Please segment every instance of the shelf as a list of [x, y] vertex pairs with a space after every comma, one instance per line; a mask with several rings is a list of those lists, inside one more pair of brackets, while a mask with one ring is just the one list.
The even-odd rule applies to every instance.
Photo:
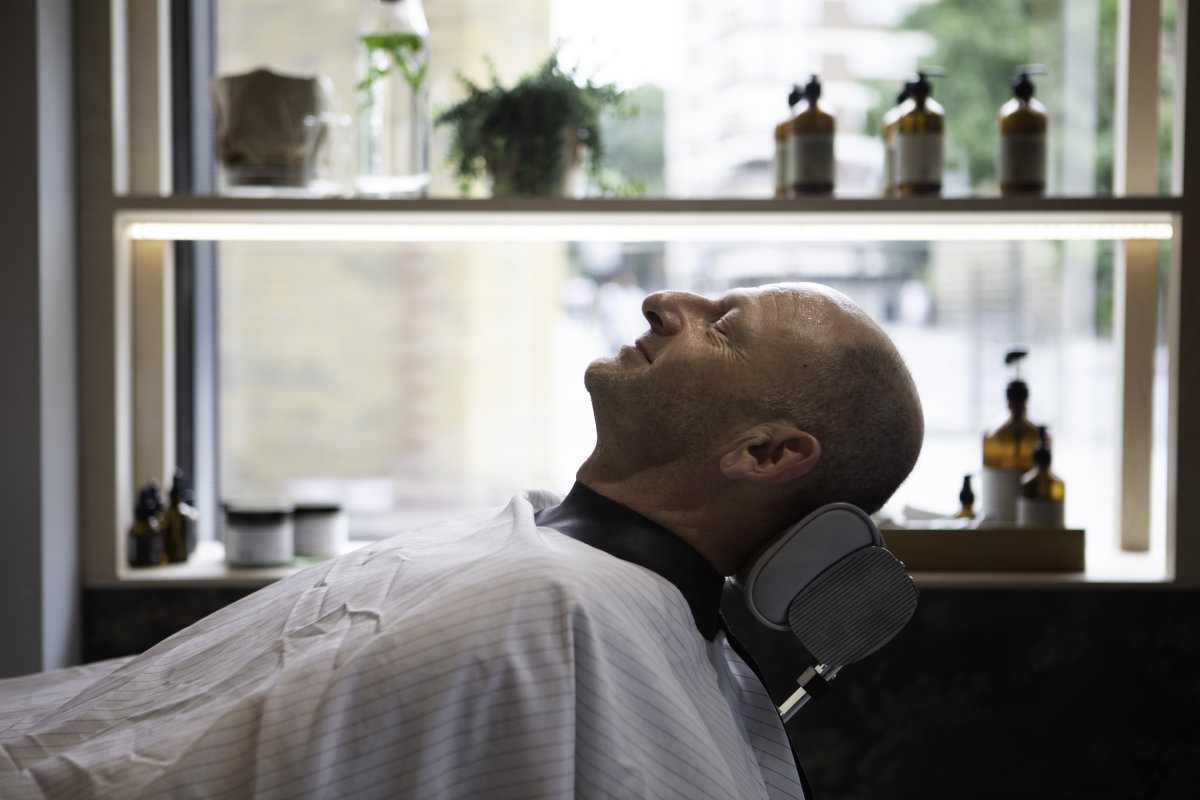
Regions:
[[385, 200], [361, 198], [153, 197], [132, 196], [113, 199], [117, 229], [133, 240], [418, 241], [701, 241], [717, 242], [870, 241], [929, 241], [1169, 239], [1174, 235], [1173, 220], [1182, 202], [1177, 197], [879, 198], [718, 199], [711, 200], [510, 198], [498, 199], [411, 199]]
[[[1161, 563], [1143, 554], [1121, 554], [1120, 563], [1100, 564], [1089, 563], [1087, 572], [990, 572], [974, 571], [960, 572], [940, 571], [936, 572], [910, 571], [919, 588], [988, 588], [999, 589], [1022, 588], [1076, 588], [1109, 586], [1170, 587], [1170, 578], [1162, 572]], [[224, 561], [224, 547], [217, 541], [201, 541], [187, 563], [149, 568], [121, 568], [116, 582], [91, 583], [91, 588], [154, 588], [158, 589], [219, 588], [260, 588], [327, 559], [298, 558], [294, 564], [287, 566], [252, 568], [229, 567]], [[347, 544], [347, 553], [371, 542], [353, 541]]]
[[381, 199], [358, 197], [305, 197], [179, 196], [128, 195], [112, 198], [115, 210], [178, 211], [269, 211], [399, 212], [403, 211], [491, 213], [719, 213], [821, 213], [858, 214], [866, 212], [927, 215], [931, 212], [966, 214], [1048, 213], [1074, 215], [1112, 214], [1125, 218], [1147, 214], [1157, 217], [1182, 211], [1182, 197], [1161, 195], [1114, 197], [1023, 196], [885, 198], [881, 197], [756, 199], [590, 198], [547, 198], [521, 197], [480, 199], [464, 198]]
[[891, 528], [883, 530], [886, 547], [911, 570], [934, 572], [1042, 572], [1081, 573], [1085, 571], [1085, 538], [1083, 530], [1050, 528], [990, 528], [976, 527], [967, 529], [916, 528], [901, 529]]
[[[1128, 587], [1154, 588], [1171, 587], [1170, 579], [1162, 570], [1162, 563], [1146, 554], [1123, 553], [1111, 564], [1088, 564], [1086, 572], [1055, 572], [909, 571], [920, 589], [976, 588], [1001, 589]], [[92, 584], [92, 588], [161, 589], [225, 588], [259, 589], [308, 567], [327, 560], [299, 558], [290, 566], [254, 567], [231, 567], [224, 562], [224, 548], [219, 541], [198, 542], [196, 551], [186, 563], [140, 569], [122, 567], [115, 582]], [[372, 543], [363, 541], [352, 541], [347, 544], [347, 552]]]
[[[152, 567], [120, 567], [115, 585], [127, 588], [169, 588], [222, 587], [260, 588], [311, 566], [325, 562], [328, 558], [297, 557], [292, 564], [266, 567], [231, 567], [224, 560], [224, 547], [219, 541], [205, 540], [197, 543], [196, 550], [186, 562]], [[350, 552], [370, 543], [362, 541], [351, 541], [346, 544], [343, 553]]]

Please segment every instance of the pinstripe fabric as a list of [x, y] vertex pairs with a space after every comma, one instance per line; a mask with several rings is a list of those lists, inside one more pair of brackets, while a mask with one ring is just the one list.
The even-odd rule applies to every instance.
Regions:
[[498, 511], [407, 533], [294, 575], [212, 615], [90, 683], [58, 705], [24, 717], [0, 732], [0, 797], [414, 798], [777, 798], [801, 796], [781, 726], [760, 684], [723, 641], [705, 642], [678, 590], [656, 574], [533, 524], [534, 509], [558, 500], [533, 492]]

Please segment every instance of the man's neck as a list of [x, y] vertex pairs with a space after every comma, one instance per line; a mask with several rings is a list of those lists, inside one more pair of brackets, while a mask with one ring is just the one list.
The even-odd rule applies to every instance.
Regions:
[[757, 507], [736, 496], [736, 488], [701, 475], [682, 475], [672, 469], [651, 467], [629, 475], [617, 475], [600, 469], [590, 460], [579, 469], [576, 480], [593, 491], [638, 513], [670, 531], [699, 552], [722, 575], [732, 574], [752, 548], [745, 545], [758, 538], [761, 525], [746, 509]]

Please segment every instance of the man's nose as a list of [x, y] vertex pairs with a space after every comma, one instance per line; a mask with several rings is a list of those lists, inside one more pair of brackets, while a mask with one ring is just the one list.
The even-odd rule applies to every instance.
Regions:
[[702, 297], [685, 292], [666, 291], [649, 294], [643, 301], [642, 310], [654, 333], [667, 336], [673, 335], [681, 331], [687, 323], [689, 317], [698, 311], [697, 304], [705, 302]]

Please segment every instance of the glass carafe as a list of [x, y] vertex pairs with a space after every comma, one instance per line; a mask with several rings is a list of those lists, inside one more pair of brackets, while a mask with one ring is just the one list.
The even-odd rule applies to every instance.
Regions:
[[429, 182], [431, 118], [428, 92], [429, 32], [421, 0], [367, 0], [358, 39], [358, 79], [356, 97], [358, 140], [356, 189], [361, 194], [379, 196], [424, 196]]

